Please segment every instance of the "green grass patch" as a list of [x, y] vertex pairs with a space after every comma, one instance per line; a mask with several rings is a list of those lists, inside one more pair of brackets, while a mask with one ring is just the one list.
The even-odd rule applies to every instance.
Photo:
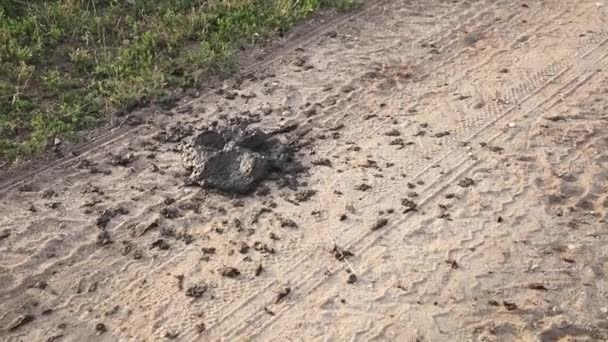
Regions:
[[0, 159], [16, 162], [29, 158], [45, 150], [55, 136], [76, 138], [76, 132], [103, 124], [113, 112], [132, 110], [146, 99], [161, 98], [177, 87], [195, 87], [205, 81], [195, 75], [233, 71], [235, 51], [286, 30], [299, 20], [324, 6], [331, 6], [341, 10], [352, 9], [359, 0], [50, 0], [44, 1], [0, 0]]

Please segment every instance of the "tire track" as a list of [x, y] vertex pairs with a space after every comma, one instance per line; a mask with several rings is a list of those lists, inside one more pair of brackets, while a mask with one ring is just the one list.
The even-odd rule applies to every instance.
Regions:
[[[575, 61], [540, 86], [531, 94], [525, 97], [518, 103], [483, 126], [471, 135], [466, 141], [472, 141], [500, 121], [520, 107], [528, 107], [527, 114], [537, 111], [544, 105], [548, 103], [552, 106], [561, 100], [556, 98], [566, 94], [570, 94], [584, 84], [594, 75], [595, 71], [587, 72], [588, 66], [597, 64], [607, 56], [599, 52], [608, 40], [604, 40], [581, 56], [578, 63]], [[447, 182], [439, 181], [426, 188], [424, 192], [431, 194], [420, 202], [420, 206], [424, 206], [446, 190], [453, 183], [478, 165], [480, 161], [472, 161], [467, 158], [465, 153], [456, 153], [450, 152], [435, 163], [438, 163], [453, 153], [453, 160], [462, 160], [446, 174], [454, 174]], [[345, 249], [356, 251], [356, 255], [362, 255], [384, 237], [398, 227], [403, 225], [414, 214], [410, 214], [382, 230], [381, 234], [369, 233], [355, 241], [346, 245]], [[262, 323], [262, 328], [253, 332], [247, 330], [253, 322], [260, 324], [267, 316], [263, 314], [247, 319], [240, 329], [234, 332], [239, 335], [231, 337], [236, 338], [247, 336], [255, 337], [270, 326], [284, 314], [293, 308], [296, 304], [292, 306], [288, 305], [278, 313], [267, 320], [266, 324]], [[309, 276], [299, 285], [295, 287], [304, 291], [299, 298], [304, 298], [324, 284], [329, 277], [321, 275], [323, 271], [319, 270]], [[430, 170], [424, 169], [412, 179], [418, 179]], [[492, 142], [504, 133], [500, 131], [487, 141]], [[558, 81], [563, 78], [567, 79], [564, 86], [559, 85]], [[318, 280], [308, 287], [304, 286], [312, 282], [314, 278]], [[377, 235], [366, 243], [367, 238]], [[546, 68], [550, 70], [555, 67], [551, 65]], [[343, 270], [346, 266], [342, 266], [339, 270]], [[300, 299], [299, 304], [304, 301]], [[528, 105], [529, 101], [533, 105]], [[331, 273], [335, 275], [337, 271]]]

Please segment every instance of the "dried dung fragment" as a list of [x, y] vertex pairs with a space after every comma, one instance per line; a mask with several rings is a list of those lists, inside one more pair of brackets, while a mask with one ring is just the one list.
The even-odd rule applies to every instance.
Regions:
[[539, 283], [532, 283], [528, 285], [528, 288], [534, 290], [546, 291], [548, 290], [543, 284]]
[[331, 161], [329, 159], [325, 158], [322, 159], [320, 159], [314, 160], [310, 163], [316, 166], [324, 166], [331, 167], [332, 165]]
[[184, 138], [193, 134], [193, 129], [191, 125], [184, 124], [180, 122], [173, 124], [166, 128], [161, 130], [160, 132], [153, 136], [153, 139], [165, 143], [173, 143], [181, 141]]
[[355, 254], [348, 250], [343, 250], [336, 245], [334, 245], [334, 247], [331, 252], [337, 260], [342, 261], [350, 257], [355, 256], [353, 255]]
[[286, 287], [277, 294], [277, 298], [275, 303], [277, 304], [280, 302], [287, 296], [291, 293], [291, 288], [287, 287]]
[[239, 247], [239, 253], [244, 254], [248, 253], [250, 248], [248, 244], [244, 242], [242, 242]]
[[399, 136], [401, 135], [400, 131], [396, 129], [393, 129], [385, 133], [386, 136], [393, 136], [391, 137]]
[[127, 209], [120, 207], [116, 208], [112, 208], [104, 210], [97, 219], [96, 223], [99, 228], [105, 228], [109, 222], [112, 218], [118, 215], [124, 215], [128, 214], [129, 211]]
[[172, 340], [177, 338], [178, 336], [179, 338], [180, 332], [178, 331], [167, 331], [164, 336], [166, 337], [164, 338], [170, 339]]
[[202, 332], [206, 331], [206, 325], [204, 323], [200, 323], [196, 325], [195, 328], [199, 334], [204, 333]]
[[255, 275], [256, 277], [260, 275], [263, 271], [263, 267], [261, 263], [257, 266], [257, 267], [255, 271]]
[[515, 303], [504, 301], [503, 300], [503, 305], [508, 311], [512, 311], [517, 309], [518, 307]]
[[216, 252], [216, 248], [212, 247], [204, 247], [201, 249], [204, 254], [215, 254]]
[[406, 207], [404, 213], [417, 210], [417, 204], [413, 201], [409, 199], [405, 198], [403, 199], [402, 200], [402, 206]]
[[104, 323], [98, 323], [95, 325], [95, 329], [98, 334], [102, 334], [106, 332], [107, 330], [107, 328]]
[[434, 135], [434, 137], [439, 138], [450, 135], [451, 133], [448, 131], [445, 131], [437, 133]]
[[466, 178], [461, 179], [458, 183], [459, 186], [464, 187], [469, 187], [475, 184], [475, 181], [472, 179], [468, 177], [464, 177]]
[[298, 226], [296, 222], [291, 219], [284, 218], [280, 218], [279, 220], [282, 228], [298, 228]]
[[364, 183], [360, 185], [355, 188], [355, 190], [364, 191], [366, 191], [372, 188], [370, 185], [366, 184], [365, 185]]
[[294, 199], [298, 202], [305, 202], [307, 201], [317, 193], [317, 192], [318, 191], [309, 189], [307, 190], [300, 191], [296, 193]]
[[224, 267], [220, 269], [219, 272], [222, 276], [230, 278], [235, 278], [239, 276], [240, 275], [240, 271], [237, 269], [233, 267]]
[[105, 246], [110, 244], [114, 242], [113, 241], [111, 238], [109, 233], [105, 230], [104, 230], [100, 232], [97, 237], [97, 245], [101, 246]]
[[189, 287], [186, 291], [186, 296], [194, 298], [199, 298], [208, 290], [208, 286], [204, 284], [197, 284]]
[[19, 317], [9, 326], [8, 331], [11, 332], [15, 331], [21, 327], [33, 321], [34, 321], [35, 317], [32, 315], [27, 314]]
[[449, 259], [445, 261], [447, 265], [448, 264], [453, 269], [458, 269], [459, 267], [459, 265], [456, 260], [450, 259]]
[[9, 237], [10, 237], [11, 233], [11, 231], [7, 229], [0, 232], [0, 240], [3, 240]]
[[161, 250], [167, 250], [171, 247], [170, 246], [164, 239], [158, 239], [152, 243], [150, 249], [157, 248]]
[[378, 230], [382, 228], [388, 224], [388, 219], [384, 218], [378, 220], [372, 225], [371, 230], [373, 231]]

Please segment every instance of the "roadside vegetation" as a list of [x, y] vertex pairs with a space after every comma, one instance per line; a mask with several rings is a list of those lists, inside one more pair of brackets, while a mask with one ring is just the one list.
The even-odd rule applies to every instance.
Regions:
[[351, 9], [357, 0], [53, 0], [39, 1], [17, 0], [0, 0], [0, 159], [15, 162], [33, 157], [46, 149], [56, 136], [76, 140], [76, 132], [97, 126], [106, 122], [113, 113], [130, 111], [151, 99], [163, 100], [173, 89], [197, 87], [210, 72], [230, 72], [234, 66], [235, 51], [290, 28], [296, 22], [324, 6], [330, 6], [342, 10]]

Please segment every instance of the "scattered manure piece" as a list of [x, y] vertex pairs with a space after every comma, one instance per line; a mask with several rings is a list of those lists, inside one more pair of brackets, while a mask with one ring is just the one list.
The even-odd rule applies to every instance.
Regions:
[[294, 173], [302, 169], [292, 159], [294, 150], [290, 145], [282, 143], [276, 138], [257, 129], [237, 127], [212, 127], [198, 134], [188, 143], [184, 147], [183, 161], [185, 166], [191, 173], [190, 177], [191, 181], [204, 187], [216, 189], [226, 193], [237, 194], [247, 194], [255, 190], [260, 183], [272, 175]]

